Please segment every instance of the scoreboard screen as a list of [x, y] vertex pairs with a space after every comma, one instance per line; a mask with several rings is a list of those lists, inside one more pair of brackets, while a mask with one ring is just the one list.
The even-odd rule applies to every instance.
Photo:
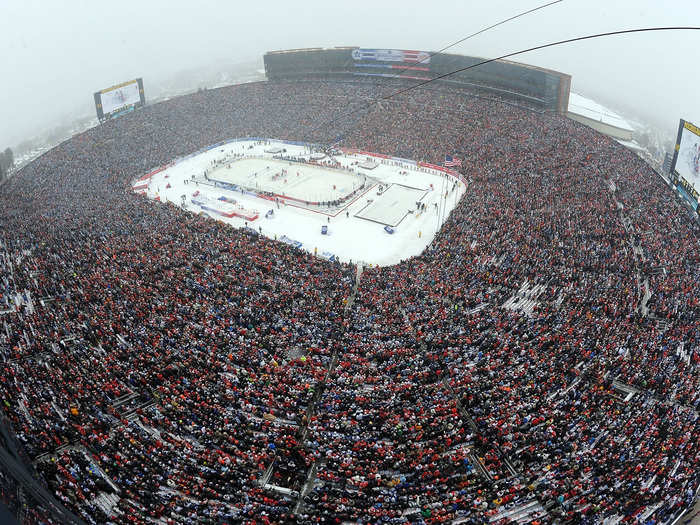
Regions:
[[145, 99], [142, 79], [139, 78], [113, 86], [95, 93], [94, 96], [98, 119], [102, 121], [145, 104]]
[[698, 204], [698, 198], [700, 194], [700, 128], [686, 121], [682, 120], [680, 122], [678, 136], [671, 171], [677, 180], [679, 187], [696, 208]]

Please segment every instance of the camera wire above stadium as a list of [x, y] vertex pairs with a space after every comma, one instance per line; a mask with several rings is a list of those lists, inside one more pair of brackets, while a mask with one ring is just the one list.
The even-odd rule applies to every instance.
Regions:
[[[666, 27], [657, 27], [639, 28], [599, 33], [571, 38], [543, 44], [509, 53], [493, 58], [484, 60], [466, 67], [457, 69], [450, 72], [439, 75], [431, 79], [419, 82], [414, 85], [396, 91], [385, 96], [379, 97], [372, 100], [360, 108], [354, 109], [322, 123], [315, 127], [314, 130], [334, 123], [343, 118], [351, 116], [359, 111], [369, 109], [383, 101], [388, 100], [402, 94], [431, 83], [471, 69], [504, 59], [539, 50], [575, 42], [605, 37], [650, 32], [673, 31], [684, 31], [689, 30], [696, 31], [700, 30], [699, 26], [670, 26]], [[329, 146], [339, 141], [328, 142]]]
[[[432, 57], [472, 38], [513, 20], [534, 12], [564, 1], [565, 0], [555, 0], [550, 2], [522, 12], [481, 29], [442, 48], [436, 51], [428, 53], [428, 56], [420, 60], [418, 63], [424, 63]], [[395, 74], [400, 75], [410, 69], [406, 67], [400, 70]]]

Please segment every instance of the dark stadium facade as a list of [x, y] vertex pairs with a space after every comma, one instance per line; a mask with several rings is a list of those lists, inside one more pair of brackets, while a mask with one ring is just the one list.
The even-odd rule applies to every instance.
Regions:
[[505, 60], [499, 60], [472, 67], [486, 60], [482, 58], [442, 53], [412, 52], [398, 50], [397, 53], [423, 53], [410, 62], [404, 62], [405, 57], [371, 52], [388, 50], [365, 50], [355, 47], [325, 49], [319, 48], [285, 50], [269, 52], [264, 55], [265, 73], [269, 80], [287, 80], [309, 78], [342, 79], [352, 80], [361, 77], [401, 78], [407, 81], [422, 82], [466, 68], [472, 68], [435, 81], [455, 89], [476, 89], [508, 99], [525, 101], [537, 108], [562, 114], [567, 111], [571, 79], [570, 75], [547, 69]]

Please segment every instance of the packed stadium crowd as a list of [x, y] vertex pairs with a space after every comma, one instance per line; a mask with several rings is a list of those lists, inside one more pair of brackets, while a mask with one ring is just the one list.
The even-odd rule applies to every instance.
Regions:
[[[418, 88], [368, 108], [366, 101], [391, 92], [393, 83], [305, 81], [264, 82], [206, 91], [149, 106], [78, 135], [31, 162], [0, 188], [0, 318], [2, 410], [30, 461], [35, 477], [86, 523], [554, 523], [666, 523], [691, 503], [700, 482], [700, 321], [698, 228], [657, 175], [630, 151], [574, 121], [459, 90]], [[424, 254], [390, 267], [364, 268], [358, 281], [355, 266], [325, 261], [292, 247], [131, 193], [130, 182], [144, 172], [214, 143], [243, 135], [329, 143], [439, 164], [446, 151], [459, 153], [469, 188]]]

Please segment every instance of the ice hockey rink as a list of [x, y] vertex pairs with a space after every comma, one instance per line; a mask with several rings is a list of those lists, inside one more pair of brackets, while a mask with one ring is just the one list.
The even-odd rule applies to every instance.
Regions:
[[242, 158], [214, 169], [208, 176], [211, 180], [232, 184], [260, 191], [286, 195], [294, 199], [314, 202], [331, 201], [349, 194], [361, 185], [366, 177], [362, 175], [313, 165], [306, 165], [268, 158]]
[[[245, 189], [216, 186], [202, 176], [219, 177], [218, 168], [241, 161], [240, 172], [229, 175], [228, 182], [240, 186], [251, 169], [277, 165], [269, 151], [276, 145], [285, 147], [287, 155], [304, 159], [310, 158], [312, 154], [309, 148], [270, 141], [238, 140], [183, 158], [134, 182], [133, 189], [147, 197], [181, 206], [193, 213], [204, 214], [238, 228], [249, 228], [264, 236], [296, 246], [319, 257], [377, 265], [390, 265], [420, 254], [430, 243], [466, 190], [466, 184], [442, 172], [388, 159], [375, 159], [378, 167], [365, 170], [358, 165], [367, 160], [367, 156], [359, 154], [334, 155], [334, 160], [353, 173], [307, 164], [280, 162], [288, 171], [287, 189], [298, 171], [310, 177], [304, 182], [300, 182], [293, 191], [297, 198], [310, 201], [327, 195], [335, 180], [336, 188], [352, 189], [353, 181], [363, 181], [367, 176], [367, 186], [337, 207], [310, 206], [289, 200], [269, 198]], [[418, 200], [426, 205], [424, 210], [418, 210], [416, 204]], [[377, 196], [379, 185], [388, 189]], [[397, 223], [390, 233], [384, 228]], [[285, 183], [277, 178], [275, 188]]]

